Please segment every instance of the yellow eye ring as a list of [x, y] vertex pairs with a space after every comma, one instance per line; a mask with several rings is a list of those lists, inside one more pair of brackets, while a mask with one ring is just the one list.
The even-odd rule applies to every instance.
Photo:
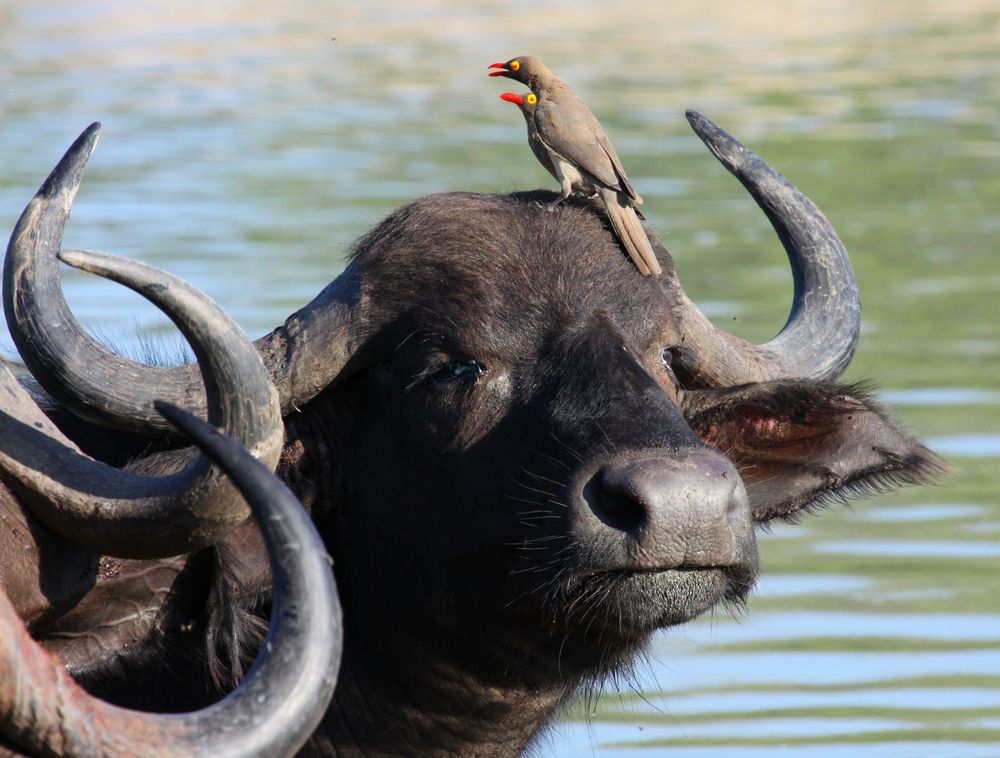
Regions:
[[519, 70], [521, 66], [520, 62], [516, 60], [514, 60], [509, 64], [509, 68], [513, 71], [515, 71], [515, 72]]
[[537, 101], [537, 97], [534, 93], [530, 93], [525, 97], [525, 101], [530, 105], [535, 105]]

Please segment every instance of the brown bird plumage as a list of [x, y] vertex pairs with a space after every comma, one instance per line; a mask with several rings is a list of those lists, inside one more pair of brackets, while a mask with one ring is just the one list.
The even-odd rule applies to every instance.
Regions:
[[504, 76], [526, 84], [534, 97], [504, 93], [501, 98], [518, 105], [524, 115], [528, 130], [529, 145], [538, 160], [560, 183], [561, 195], [557, 203], [575, 191], [600, 197], [605, 206], [613, 228], [629, 256], [643, 275], [660, 275], [661, 269], [641, 224], [636, 207], [644, 202], [630, 184], [618, 157], [599, 122], [583, 101], [539, 60], [530, 56], [524, 56], [491, 65], [490, 76]]

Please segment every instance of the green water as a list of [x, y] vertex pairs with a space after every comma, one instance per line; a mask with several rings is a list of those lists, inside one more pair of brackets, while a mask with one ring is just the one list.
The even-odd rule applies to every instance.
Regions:
[[[537, 749], [539, 755], [842, 756], [1000, 756], [1000, 304], [1000, 9], [995, 2], [827, 2], [695, 3], [583, 2], [281, 3], [64, 3], [42, 2], [0, 2], [0, 227], [7, 229], [58, 156], [89, 121], [106, 124], [67, 234], [67, 244], [130, 254], [177, 272], [218, 299], [254, 337], [270, 329], [336, 275], [350, 241], [397, 205], [424, 192], [465, 189], [491, 192], [554, 184], [527, 151], [520, 116], [496, 95], [517, 85], [487, 79], [485, 65], [527, 52], [541, 56], [574, 85], [602, 120], [645, 204], [649, 221], [673, 251], [686, 289], [718, 323], [748, 339], [766, 340], [784, 323], [791, 290], [785, 257], [761, 213], [688, 130], [682, 111], [694, 106], [738, 136], [809, 194], [837, 227], [851, 254], [864, 297], [864, 335], [846, 380], [873, 379], [903, 421], [945, 455], [953, 471], [940, 485], [832, 510], [761, 537], [764, 578], [746, 617], [721, 614], [661, 635], [635, 677], [571, 714]], [[170, 334], [160, 316], [122, 288], [68, 272], [66, 290], [80, 320], [134, 350], [136, 329]]]

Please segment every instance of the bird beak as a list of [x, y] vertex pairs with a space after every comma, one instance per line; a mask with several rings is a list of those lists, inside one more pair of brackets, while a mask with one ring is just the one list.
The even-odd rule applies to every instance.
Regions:
[[519, 106], [523, 106], [523, 101], [522, 97], [514, 93], [506, 92], [499, 96], [502, 100], [513, 103]]
[[506, 76], [510, 74], [510, 72], [506, 67], [505, 63], [494, 63], [487, 67], [490, 69], [501, 69], [497, 71], [488, 72], [490, 77], [502, 76]]

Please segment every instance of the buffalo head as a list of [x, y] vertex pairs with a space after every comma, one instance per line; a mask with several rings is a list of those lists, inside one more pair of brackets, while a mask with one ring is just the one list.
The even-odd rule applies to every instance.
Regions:
[[[455, 193], [424, 197], [396, 211], [358, 242], [345, 271], [308, 305], [255, 344], [279, 396], [286, 434], [278, 471], [308, 506], [333, 557], [345, 612], [345, 658], [334, 702], [307, 749], [316, 753], [517, 753], [580, 685], [626, 666], [656, 629], [688, 620], [720, 602], [743, 602], [759, 569], [753, 527], [776, 518], [790, 519], [854, 491], [923, 480], [939, 466], [931, 453], [896, 427], [862, 389], [834, 384], [852, 358], [861, 324], [858, 291], [846, 253], [831, 226], [810, 201], [755, 155], [701, 116], [688, 114], [697, 133], [752, 194], [772, 222], [790, 258], [795, 286], [791, 315], [779, 335], [764, 345], [749, 344], [714, 327], [686, 296], [666, 249], [651, 239], [665, 273], [656, 279], [638, 276], [593, 206], [580, 198], [549, 212], [546, 192], [491, 196]], [[59, 291], [55, 259], [69, 205], [52, 202], [23, 216], [8, 253], [4, 302], [21, 357], [58, 406], [67, 433], [88, 450], [97, 428], [113, 430], [128, 450], [168, 433], [153, 406], [160, 397], [198, 410], [209, 406], [194, 367], [158, 368], [130, 362], [95, 344], [73, 320]], [[270, 588], [255, 542], [242, 526], [218, 548], [238, 584]], [[72, 196], [90, 146], [71, 151], [63, 176]], [[130, 703], [128, 688], [114, 682], [96, 689], [110, 699]], [[128, 556], [161, 555], [136, 539]], [[101, 668], [101, 660], [80, 660], [80, 669]]]

